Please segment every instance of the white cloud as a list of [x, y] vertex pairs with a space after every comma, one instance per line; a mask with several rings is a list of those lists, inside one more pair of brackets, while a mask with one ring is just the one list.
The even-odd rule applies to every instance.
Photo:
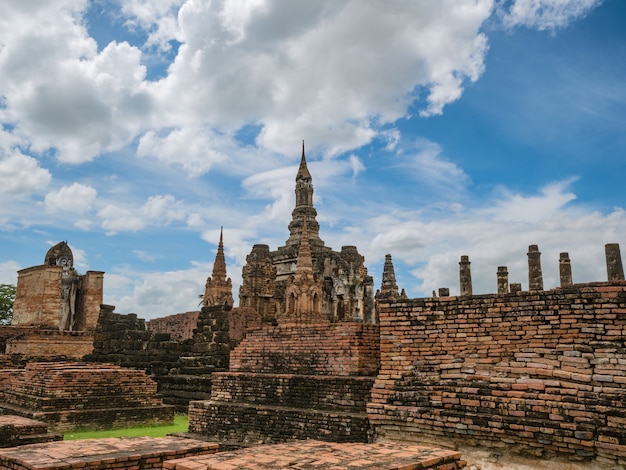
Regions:
[[61, 211], [83, 214], [90, 210], [97, 196], [96, 188], [78, 183], [74, 183], [70, 186], [64, 186], [57, 191], [53, 191], [47, 194], [44, 201], [47, 211], [53, 213]]
[[229, 161], [228, 157], [219, 151], [212, 148], [217, 146], [212, 134], [209, 130], [200, 128], [174, 129], [165, 136], [161, 136], [152, 131], [147, 132], [139, 141], [137, 152], [138, 156], [152, 156], [167, 164], [180, 165], [191, 176], [198, 176], [208, 172], [213, 166]]
[[123, 15], [127, 18], [126, 23], [127, 27], [134, 29], [138, 28], [144, 30], [148, 35], [145, 45], [147, 47], [155, 46], [163, 50], [169, 50], [171, 46], [169, 42], [179, 37], [177, 18], [178, 9], [186, 0], [124, 0], [121, 4], [121, 10]]
[[208, 265], [198, 265], [191, 269], [166, 272], [145, 273], [129, 272], [115, 272], [105, 275], [104, 281], [105, 303], [116, 306], [116, 311], [122, 313], [135, 312], [142, 318], [149, 319], [189, 311], [199, 310], [199, 295], [204, 293], [204, 286], [211, 271]]
[[165, 226], [177, 221], [185, 221], [188, 216], [188, 210], [183, 202], [177, 200], [171, 195], [156, 195], [149, 197], [143, 205], [139, 207], [133, 207], [132, 205], [108, 204], [98, 212], [98, 216], [102, 219], [102, 227], [106, 230], [108, 235], [113, 235], [119, 232], [136, 232], [143, 229], [148, 226]]
[[262, 2], [202, 2], [189, 0], [180, 8], [179, 17], [182, 44], [167, 77], [151, 88], [164, 113], [160, 116], [163, 127], [198, 125], [217, 126], [227, 134], [246, 124], [261, 124], [262, 130], [256, 141], [267, 149], [289, 155], [302, 138], [316, 142], [330, 156], [367, 144], [377, 135], [379, 124], [392, 122], [406, 115], [410, 106], [417, 100], [426, 114], [439, 114], [446, 104], [458, 99], [466, 82], [476, 80], [483, 71], [486, 39], [478, 30], [492, 12], [492, 0], [475, 1], [364, 3], [353, 0], [298, 3], [270, 1]]
[[16, 285], [17, 281], [17, 271], [23, 269], [16, 261], [10, 260], [4, 262], [0, 262], [0, 284], [9, 284]]
[[524, 26], [541, 30], [553, 30], [567, 26], [573, 21], [585, 16], [593, 9], [601, 4], [604, 0], [514, 0], [508, 11], [503, 12], [503, 20], [505, 25], [509, 27]]
[[405, 148], [398, 151], [399, 167], [410, 170], [413, 176], [424, 184], [432, 185], [451, 189], [460, 190], [469, 182], [469, 178], [462, 168], [450, 161], [445, 159], [441, 148], [437, 143], [424, 139], [419, 139], [415, 142], [414, 147]]
[[159, 257], [157, 256], [149, 253], [143, 250], [133, 250], [133, 254], [141, 261], [148, 262], [153, 262]]
[[530, 244], [538, 244], [541, 252], [545, 288], [550, 289], [559, 286], [558, 258], [560, 252], [569, 252], [572, 263], [574, 282], [580, 283], [606, 280], [604, 256], [604, 244], [626, 242], [623, 235], [626, 231], [626, 213], [620, 207], [607, 214], [587, 210], [570, 203], [576, 199], [570, 187], [574, 180], [554, 182], [540, 189], [537, 194], [523, 195], [504, 192], [495, 195], [487, 208], [466, 208], [462, 213], [452, 212], [428, 221], [423, 214], [398, 210], [366, 220], [350, 231], [350, 237], [366, 257], [370, 267], [385, 253], [391, 253], [394, 260], [413, 266], [412, 273], [415, 278], [404, 278], [398, 282], [413, 296], [428, 296], [440, 287], [449, 287], [453, 294], [458, 294], [459, 286], [458, 263], [462, 254], [470, 257], [475, 294], [496, 292], [496, 267], [503, 265], [508, 267], [510, 282], [519, 282], [527, 289], [527, 251]]
[[524, 196], [520, 194], [512, 194], [506, 190], [502, 191], [502, 200], [486, 212], [494, 219], [493, 220], [505, 222], [513, 222], [517, 221], [526, 222], [537, 222], [548, 219], [557, 214], [567, 204], [576, 199], [576, 195], [568, 189], [576, 179], [572, 178], [567, 180], [554, 182], [540, 189], [540, 194], [535, 196]]
[[111, 42], [98, 54], [96, 42], [88, 36], [82, 20], [82, 14], [88, 2], [66, 0], [55, 2], [2, 2], [0, 9], [0, 92], [4, 99], [6, 107], [3, 118], [16, 126], [14, 132], [31, 142], [30, 151], [42, 153], [54, 148], [59, 159], [64, 162], [79, 163], [91, 160], [103, 152], [117, 150], [131, 140], [145, 122], [151, 107], [149, 97], [143, 88], [145, 68], [141, 63], [141, 51], [124, 43]]
[[128, 231], [135, 232], [144, 228], [145, 224], [142, 219], [133, 213], [130, 209], [117, 205], [109, 204], [99, 211], [98, 216], [102, 219], [102, 226], [106, 231], [108, 235], [113, 235], [122, 231]]
[[35, 158], [18, 153], [13, 153], [0, 159], [0, 193], [15, 196], [25, 196], [44, 189], [48, 186], [51, 180], [51, 175], [49, 171], [40, 167], [38, 162]]

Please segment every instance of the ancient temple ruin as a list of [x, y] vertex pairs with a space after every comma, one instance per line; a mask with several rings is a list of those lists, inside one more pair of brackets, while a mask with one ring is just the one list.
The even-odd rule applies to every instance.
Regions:
[[[313, 205], [313, 191], [312, 176], [308, 170], [303, 143], [301, 161], [297, 174], [295, 188], [296, 202], [289, 227], [290, 235], [285, 245], [272, 252], [266, 244], [255, 244], [247, 258], [242, 273], [243, 281], [239, 294], [239, 306], [255, 309], [266, 322], [275, 322], [279, 319], [292, 314], [287, 312], [297, 304], [290, 304], [290, 295], [294, 294], [298, 282], [312, 281], [321, 283], [319, 296], [310, 298], [319, 305], [320, 317], [330, 322], [351, 321], [376, 322], [374, 299], [374, 283], [364, 264], [364, 259], [355, 246], [342, 246], [340, 253], [327, 247], [319, 235], [319, 224], [316, 219], [317, 212]], [[300, 251], [303, 238], [307, 239], [312, 263], [310, 277], [297, 274], [298, 255]]]
[[95, 328], [103, 296], [103, 272], [89, 271], [83, 275], [79, 275], [74, 268], [73, 263], [74, 259], [73, 254], [67, 242], [63, 241], [50, 248], [45, 257], [44, 264], [18, 271], [18, 278], [11, 326], [33, 326], [47, 328], [55, 328], [61, 331], [82, 331]]
[[3, 328], [2, 339], [5, 345], [3, 352], [9, 355], [19, 355], [32, 358], [46, 358], [55, 357], [79, 358], [91, 352], [93, 345], [93, 334], [103, 300], [103, 281], [104, 273], [100, 271], [88, 271], [83, 275], [78, 274], [74, 267], [74, 259], [72, 251], [66, 241], [62, 241], [49, 249], [44, 259], [44, 264], [19, 270], [11, 326]]

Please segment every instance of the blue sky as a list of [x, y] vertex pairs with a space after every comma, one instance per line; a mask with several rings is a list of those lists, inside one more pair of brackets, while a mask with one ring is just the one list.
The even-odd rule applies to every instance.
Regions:
[[17, 270], [41, 264], [50, 245], [66, 239], [74, 251], [77, 271], [105, 270], [105, 302], [146, 319], [195, 309], [213, 262], [222, 225], [228, 266], [237, 297], [242, 267], [253, 243], [267, 243], [273, 249], [285, 243], [294, 202], [294, 181], [303, 139], [314, 184], [321, 238], [330, 246], [357, 245], [378, 288], [385, 254], [392, 253], [398, 283], [412, 297], [428, 296], [440, 286], [459, 293], [458, 264], [461, 254], [470, 256], [475, 293], [495, 292], [497, 266], [508, 265], [510, 280], [527, 288], [527, 248], [539, 244], [546, 288], [558, 287], [558, 253], [569, 251], [575, 283], [605, 280], [604, 243], [619, 243], [626, 249], [625, 177], [626, 155], [626, 3], [621, 0], [556, 0], [338, 1], [298, 2], [271, 0], [30, 0], [0, 4], [0, 283], [16, 283]]

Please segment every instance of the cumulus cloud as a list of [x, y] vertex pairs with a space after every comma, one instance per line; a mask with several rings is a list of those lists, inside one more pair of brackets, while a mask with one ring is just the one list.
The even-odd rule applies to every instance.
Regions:
[[128, 44], [112, 42], [98, 53], [96, 43], [87, 33], [82, 21], [82, 15], [87, 5], [87, 1], [65, 0], [56, 2], [3, 2], [0, 8], [0, 90], [6, 105], [4, 118], [15, 125], [15, 132], [28, 140], [32, 151], [42, 153], [54, 148], [58, 157], [62, 162], [79, 163], [90, 160], [104, 152], [117, 150], [130, 141], [141, 127], [151, 108], [150, 99], [143, 87], [146, 70], [141, 63], [141, 52]]
[[151, 156], [167, 164], [179, 165], [191, 176], [198, 176], [208, 172], [213, 166], [228, 161], [228, 157], [213, 147], [218, 147], [213, 139], [213, 135], [208, 129], [196, 128], [174, 129], [164, 136], [158, 135], [153, 131], [147, 132], [139, 141], [137, 152], [139, 156]]
[[46, 169], [40, 167], [38, 162], [35, 158], [19, 153], [13, 153], [4, 157], [0, 157], [0, 193], [13, 196], [26, 196], [38, 191], [45, 189], [49, 184], [52, 178], [50, 172]]
[[514, 0], [507, 11], [502, 11], [504, 24], [509, 27], [523, 26], [540, 30], [553, 30], [565, 27], [575, 20], [585, 16], [593, 9], [600, 5], [605, 0]]
[[70, 186], [64, 186], [57, 191], [53, 191], [47, 194], [44, 201], [47, 211], [54, 213], [60, 211], [70, 212], [79, 214], [83, 214], [90, 210], [97, 196], [96, 188], [78, 183], [74, 183]]
[[416, 101], [426, 115], [439, 114], [445, 105], [457, 99], [466, 83], [476, 80], [483, 71], [487, 42], [479, 28], [492, 12], [492, 0], [433, 2], [364, 3], [352, 0], [299, 3], [269, 1], [261, 2], [202, 2], [189, 0], [181, 7], [178, 15], [182, 45], [167, 77], [154, 86], [153, 91], [165, 113], [161, 116], [165, 128], [181, 123], [218, 125], [224, 131], [237, 129], [246, 124], [257, 123], [263, 127], [256, 141], [266, 148], [288, 155], [303, 136], [322, 145], [328, 155], [335, 155], [368, 143], [377, 135], [378, 124], [392, 122], [406, 115], [410, 106]]
[[166, 51], [171, 48], [170, 40], [178, 39], [179, 33], [177, 18], [178, 10], [185, 0], [125, 0], [121, 5], [121, 11], [126, 19], [126, 26], [132, 29], [140, 29], [146, 32], [148, 36], [144, 46], [147, 47], [156, 47]]
[[189, 210], [185, 206], [184, 202], [176, 200], [172, 195], [156, 195], [148, 198], [143, 205], [134, 209], [128, 206], [124, 206], [120, 204], [108, 204], [98, 212], [98, 216], [102, 219], [102, 227], [106, 230], [108, 235], [113, 235], [119, 232], [136, 232], [143, 229], [147, 226], [164, 226], [176, 221], [183, 221], [187, 219]]

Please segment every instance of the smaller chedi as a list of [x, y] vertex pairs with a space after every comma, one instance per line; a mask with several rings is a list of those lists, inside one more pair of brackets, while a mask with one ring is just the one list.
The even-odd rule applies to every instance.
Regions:
[[27, 268], [19, 271], [11, 326], [26, 326], [63, 331], [80, 331], [93, 330], [96, 325], [103, 298], [103, 271], [88, 271], [83, 275], [79, 275], [73, 267], [74, 257], [69, 245], [63, 241], [50, 248], [45, 257], [43, 265]]

